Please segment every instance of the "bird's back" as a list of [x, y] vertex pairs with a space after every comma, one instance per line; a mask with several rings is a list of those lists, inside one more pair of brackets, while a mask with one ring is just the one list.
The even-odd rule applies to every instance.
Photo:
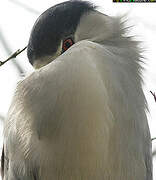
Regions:
[[5, 172], [8, 171], [8, 179], [18, 179], [22, 177], [22, 180], [49, 180], [53, 179], [58, 180], [131, 180], [152, 180], [151, 165], [150, 136], [145, 113], [145, 101], [141, 86], [140, 80], [136, 66], [131, 72], [129, 62], [119, 56], [112, 58], [111, 53], [115, 53], [111, 48], [88, 41], [82, 41], [74, 45], [66, 52], [54, 61], [46, 66], [38, 70], [19, 83], [5, 124], [5, 137], [4, 142], [7, 156], [9, 161], [5, 168]]

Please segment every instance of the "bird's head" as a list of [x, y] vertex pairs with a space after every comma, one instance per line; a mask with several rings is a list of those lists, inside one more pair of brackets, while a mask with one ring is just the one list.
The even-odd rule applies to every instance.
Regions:
[[85, 39], [99, 40], [102, 38], [99, 36], [105, 32], [110, 33], [108, 28], [102, 29], [100, 28], [101, 24], [106, 24], [107, 22], [102, 18], [100, 13], [96, 10], [94, 5], [89, 2], [85, 1], [77, 0], [71, 0], [54, 6], [48, 9], [43, 13], [39, 17], [36, 21], [31, 32], [29, 41], [27, 51], [28, 58], [30, 63], [37, 69], [49, 63], [55, 59], [73, 45], [73, 44]]

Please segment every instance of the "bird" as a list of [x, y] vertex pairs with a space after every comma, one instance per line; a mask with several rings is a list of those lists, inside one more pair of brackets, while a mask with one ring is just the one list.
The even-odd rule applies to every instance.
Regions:
[[152, 164], [151, 141], [150, 133], [146, 113], [148, 108], [142, 87], [143, 80], [142, 76], [143, 66], [142, 50], [138, 42], [133, 37], [126, 35], [128, 27], [126, 27], [122, 16], [110, 16], [98, 11], [98, 7], [89, 1], [73, 0], [69, 0], [53, 6], [48, 9], [39, 16], [34, 25], [31, 31], [27, 49], [27, 54], [29, 61], [34, 68], [33, 72], [18, 82], [4, 125], [4, 143], [1, 161], [2, 176], [3, 180], [116, 180], [152, 180]]

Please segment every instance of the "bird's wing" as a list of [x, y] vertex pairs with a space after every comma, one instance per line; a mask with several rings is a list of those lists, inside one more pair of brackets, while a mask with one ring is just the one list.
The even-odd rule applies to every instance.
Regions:
[[[106, 46], [87, 41], [81, 41], [70, 48], [64, 53], [49, 64], [36, 71], [18, 84], [5, 124], [4, 135], [4, 154], [9, 160], [8, 165], [4, 166], [4, 174], [12, 179], [17, 179], [14, 177], [22, 177], [22, 180], [47, 179], [61, 179], [63, 174], [63, 179], [82, 179], [92, 179], [122, 179], [146, 179], [145, 154], [143, 150], [144, 146], [148, 147], [146, 142], [150, 142], [150, 137], [148, 133], [147, 119], [141, 101], [135, 100], [135, 98], [145, 99], [138, 83], [135, 72], [129, 70], [129, 65], [125, 59], [120, 58], [120, 54], [114, 54], [110, 52]], [[149, 155], [150, 147], [145, 152]], [[124, 69], [127, 65], [127, 70]]]
[[[44, 67], [36, 71], [18, 84], [8, 115], [5, 125], [4, 135], [4, 139], [6, 154], [14, 166], [13, 171], [15, 172], [10, 174], [26, 173], [33, 170], [29, 167], [30, 161], [34, 161], [30, 165], [46, 163], [46, 159], [50, 163], [55, 161], [57, 158], [57, 154], [66, 153], [65, 156], [69, 159], [73, 160], [75, 151], [81, 152], [83, 145], [86, 152], [90, 149], [96, 150], [97, 144], [102, 154], [107, 154], [107, 149], [109, 134], [109, 129], [112, 125], [112, 115], [107, 104], [107, 93], [104, 85], [99, 73], [93, 60], [96, 56], [93, 52], [97, 47], [96, 43], [92, 43], [88, 41], [83, 41], [74, 45], [67, 51], [60, 56], [51, 63]], [[56, 158], [52, 159], [51, 153], [54, 153]], [[94, 154], [91, 154], [85, 157], [89, 158]], [[99, 143], [104, 140], [106, 144]], [[82, 159], [76, 159], [80, 163]], [[72, 148], [73, 156], [70, 152]], [[77, 148], [82, 148], [78, 150]]]

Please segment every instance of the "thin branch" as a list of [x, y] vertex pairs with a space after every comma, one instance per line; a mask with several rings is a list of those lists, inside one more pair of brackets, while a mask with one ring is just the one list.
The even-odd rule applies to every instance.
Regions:
[[9, 57], [4, 61], [2, 61], [4, 62], [0, 61], [0, 66], [4, 65], [5, 63], [14, 58], [16, 58], [16, 56], [20, 54], [22, 52], [27, 48], [27, 46], [25, 47], [21, 50], [19, 49], [15, 52]]
[[[156, 103], [156, 96], [155, 92], [150, 91], [150, 92], [153, 96]], [[156, 150], [155, 149], [152, 153], [153, 158], [156, 154]], [[153, 140], [151, 141], [156, 140], [156, 137], [155, 137], [150, 140]]]
[[[11, 50], [11, 49], [8, 44], [1, 30], [0, 31], [0, 40], [2, 43], [8, 55], [10, 55], [12, 51]], [[19, 74], [23, 74], [25, 72], [21, 65], [16, 61], [12, 61], [14, 66], [15, 66], [18, 71]]]
[[150, 92], [153, 96], [156, 103], [156, 95], [154, 91], [154, 94], [151, 90]]
[[14, 3], [28, 11], [37, 15], [41, 14], [40, 13], [40, 12], [23, 3], [19, 1], [15, 0], [10, 0], [10, 2]]

